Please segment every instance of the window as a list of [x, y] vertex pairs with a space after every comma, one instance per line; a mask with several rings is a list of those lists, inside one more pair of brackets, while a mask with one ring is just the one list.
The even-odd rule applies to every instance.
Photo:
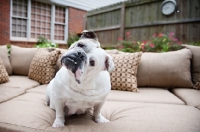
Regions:
[[27, 18], [28, 20], [27, 13], [27, 1], [25, 0], [16, 0], [14, 1], [13, 2], [13, 8], [12, 15], [13, 13], [12, 22], [12, 36], [17, 37], [27, 37], [27, 33], [26, 35], [27, 29]]
[[64, 33], [65, 25], [65, 8], [56, 6], [55, 11], [56, 12], [55, 15], [56, 13], [55, 18], [55, 29], [54, 33], [55, 33], [54, 39], [57, 40], [64, 40], [64, 36], [65, 32]]
[[12, 12], [11, 15], [11, 40], [17, 40], [32, 41], [36, 41], [38, 36], [43, 36], [48, 39], [52, 41], [62, 43], [66, 43], [67, 37], [67, 24], [68, 11], [66, 7], [57, 6], [50, 3], [43, 3], [38, 1], [32, 0], [11, 0], [12, 2], [11, 8]]
[[43, 36], [48, 39], [51, 39], [51, 9], [51, 5], [47, 4], [44, 4], [40, 2], [32, 1], [31, 4], [31, 38], [37, 38], [39, 36]]

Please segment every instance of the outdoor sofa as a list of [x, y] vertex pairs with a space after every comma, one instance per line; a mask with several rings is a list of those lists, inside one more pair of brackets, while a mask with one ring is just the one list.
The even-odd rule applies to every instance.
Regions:
[[[200, 92], [199, 88], [200, 76], [200, 47], [184, 45], [186, 48], [180, 50], [163, 53], [123, 53], [116, 50], [111, 50], [107, 51], [113, 58], [117, 71], [113, 71], [111, 74], [112, 89], [109, 94], [103, 107], [102, 114], [111, 122], [103, 124], [95, 123], [91, 112], [83, 115], [73, 115], [66, 118], [65, 127], [59, 128], [51, 128], [55, 117], [55, 111], [45, 105], [45, 90], [50, 79], [48, 76], [54, 76], [60, 67], [60, 55], [68, 50], [60, 49], [53, 50], [49, 49], [23, 48], [11, 45], [10, 56], [8, 53], [6, 45], [0, 47], [0, 58], [9, 76], [9, 81], [0, 84], [0, 132], [30, 132], [34, 131], [41, 132], [56, 132], [60, 131], [67, 132], [200, 132]], [[133, 56], [138, 60], [133, 62], [129, 59], [127, 61], [125, 56]], [[51, 60], [50, 65], [46, 60]], [[123, 55], [125, 59], [119, 59]], [[128, 82], [133, 81], [133, 85]], [[53, 56], [49, 55], [54, 52]], [[54, 58], [47, 58], [50, 56]], [[123, 73], [126, 73], [124, 77]]]

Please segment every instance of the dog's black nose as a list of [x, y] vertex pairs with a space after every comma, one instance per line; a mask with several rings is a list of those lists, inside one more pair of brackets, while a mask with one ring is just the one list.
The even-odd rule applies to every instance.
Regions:
[[61, 64], [64, 65], [70, 70], [74, 73], [78, 70], [77, 69], [81, 67], [85, 64], [86, 64], [87, 58], [87, 56], [85, 52], [81, 49], [76, 51], [70, 52], [69, 53], [62, 56], [61, 60]]

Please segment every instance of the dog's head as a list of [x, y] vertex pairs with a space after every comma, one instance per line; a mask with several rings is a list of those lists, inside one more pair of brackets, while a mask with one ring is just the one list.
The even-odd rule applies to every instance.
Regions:
[[81, 38], [78, 42], [73, 45], [73, 47], [69, 48], [68, 52], [65, 53], [61, 58], [61, 64], [67, 68], [70, 72], [70, 74], [74, 75], [76, 81], [80, 84], [84, 79], [84, 77], [89, 77], [91, 78], [96, 76], [100, 72], [106, 70], [109, 72], [111, 72], [114, 68], [114, 64], [112, 59], [110, 55], [106, 53], [103, 49], [98, 46], [99, 41], [89, 38]]
[[72, 44], [69, 48], [69, 50], [70, 50], [77, 47], [82, 48], [86, 53], [91, 52], [89, 51], [93, 48], [100, 48], [100, 42], [99, 44], [97, 36], [94, 32], [85, 30], [82, 32], [82, 34], [79, 40]]

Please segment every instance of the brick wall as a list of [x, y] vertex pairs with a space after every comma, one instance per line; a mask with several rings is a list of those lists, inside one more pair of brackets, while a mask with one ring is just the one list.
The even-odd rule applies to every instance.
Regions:
[[0, 45], [9, 44], [10, 42], [10, 0], [0, 0]]
[[68, 33], [74, 33], [78, 34], [82, 32], [84, 29], [84, 14], [85, 16], [87, 12], [82, 10], [77, 9], [70, 7], [69, 8], [69, 13], [68, 13], [69, 15], [68, 20], [69, 18], [68, 25], [69, 23], [68, 29]]

